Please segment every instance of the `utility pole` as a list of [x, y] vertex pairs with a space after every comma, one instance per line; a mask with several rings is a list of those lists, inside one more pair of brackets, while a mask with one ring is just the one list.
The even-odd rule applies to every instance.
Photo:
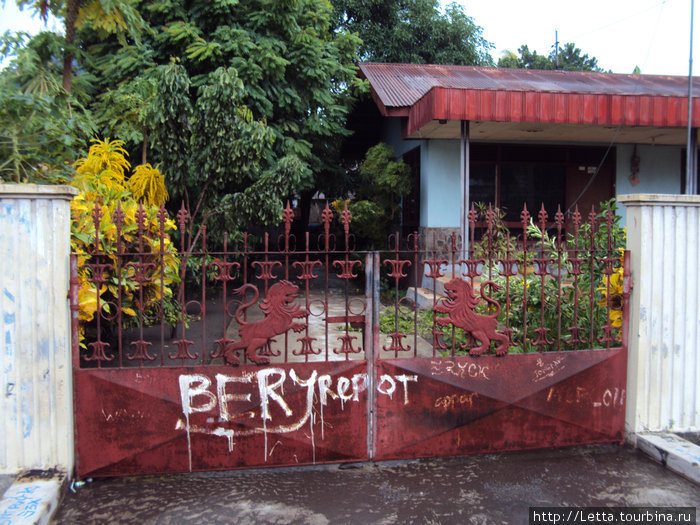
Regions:
[[692, 100], [693, 70], [692, 66], [693, 62], [693, 28], [694, 6], [694, 0], [691, 0], [690, 29], [689, 73], [688, 80], [688, 101], [687, 124], [686, 178], [686, 194], [697, 194], [697, 183], [695, 170], [696, 168], [696, 145], [692, 135]]
[[555, 69], [557, 70], [559, 69], [558, 50], [558, 29], [555, 29]]

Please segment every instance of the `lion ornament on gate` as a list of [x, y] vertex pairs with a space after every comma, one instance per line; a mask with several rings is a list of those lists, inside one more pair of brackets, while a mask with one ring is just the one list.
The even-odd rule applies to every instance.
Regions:
[[501, 343], [495, 348], [496, 355], [504, 355], [508, 353], [509, 339], [505, 334], [497, 332], [497, 318], [501, 310], [499, 303], [484, 294], [484, 287], [488, 285], [495, 289], [500, 289], [493, 281], [486, 281], [481, 285], [480, 296], [487, 302], [495, 306], [496, 312], [490, 315], [479, 314], [474, 311], [480, 299], [474, 295], [471, 283], [456, 277], [449, 281], [444, 286], [447, 299], [442, 299], [435, 305], [434, 312], [439, 313], [450, 314], [446, 317], [436, 318], [436, 323], [443, 327], [451, 324], [471, 334], [480, 344], [469, 351], [470, 356], [478, 356], [489, 350], [491, 340], [499, 341]]
[[270, 286], [265, 298], [259, 305], [265, 316], [262, 320], [247, 323], [243, 318], [243, 313], [259, 300], [259, 290], [253, 284], [246, 284], [235, 290], [235, 294], [245, 296], [247, 290], [253, 290], [253, 299], [240, 305], [236, 311], [235, 317], [240, 325], [239, 332], [240, 339], [228, 345], [224, 351], [224, 360], [231, 365], [240, 365], [240, 358], [235, 354], [237, 350], [245, 349], [247, 358], [256, 364], [260, 365], [269, 364], [270, 360], [267, 356], [260, 355], [258, 351], [271, 341], [274, 336], [283, 334], [290, 329], [300, 333], [307, 327], [306, 323], [294, 321], [294, 318], [305, 318], [308, 314], [305, 309], [294, 303], [300, 289], [285, 279]]

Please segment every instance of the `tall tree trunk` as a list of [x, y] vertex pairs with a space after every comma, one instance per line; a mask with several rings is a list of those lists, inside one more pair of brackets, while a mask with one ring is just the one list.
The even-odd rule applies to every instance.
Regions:
[[74, 41], [75, 23], [77, 18], [79, 7], [79, 0], [68, 0], [66, 5], [65, 26], [65, 34], [66, 48], [64, 52], [63, 73], [63, 89], [70, 95], [72, 87], [73, 63], [74, 55], [71, 48], [73, 47]]

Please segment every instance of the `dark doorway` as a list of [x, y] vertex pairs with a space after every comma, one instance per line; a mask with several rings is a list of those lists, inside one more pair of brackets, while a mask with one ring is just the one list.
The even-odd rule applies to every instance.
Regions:
[[411, 168], [412, 186], [411, 193], [403, 198], [402, 209], [402, 233], [404, 238], [411, 233], [417, 232], [420, 226], [420, 147], [416, 147], [403, 155], [403, 161]]

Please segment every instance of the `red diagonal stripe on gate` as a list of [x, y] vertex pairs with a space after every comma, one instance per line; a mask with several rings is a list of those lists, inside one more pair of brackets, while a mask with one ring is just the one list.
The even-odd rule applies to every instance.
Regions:
[[440, 358], [388, 359], [379, 362], [393, 366], [405, 372], [416, 374], [421, 378], [430, 378], [458, 388], [468, 385], [475, 388], [479, 393], [506, 403], [511, 404], [558, 383], [587, 369], [593, 367], [619, 353], [621, 349], [528, 354], [514, 354], [502, 357], [495, 356]]

